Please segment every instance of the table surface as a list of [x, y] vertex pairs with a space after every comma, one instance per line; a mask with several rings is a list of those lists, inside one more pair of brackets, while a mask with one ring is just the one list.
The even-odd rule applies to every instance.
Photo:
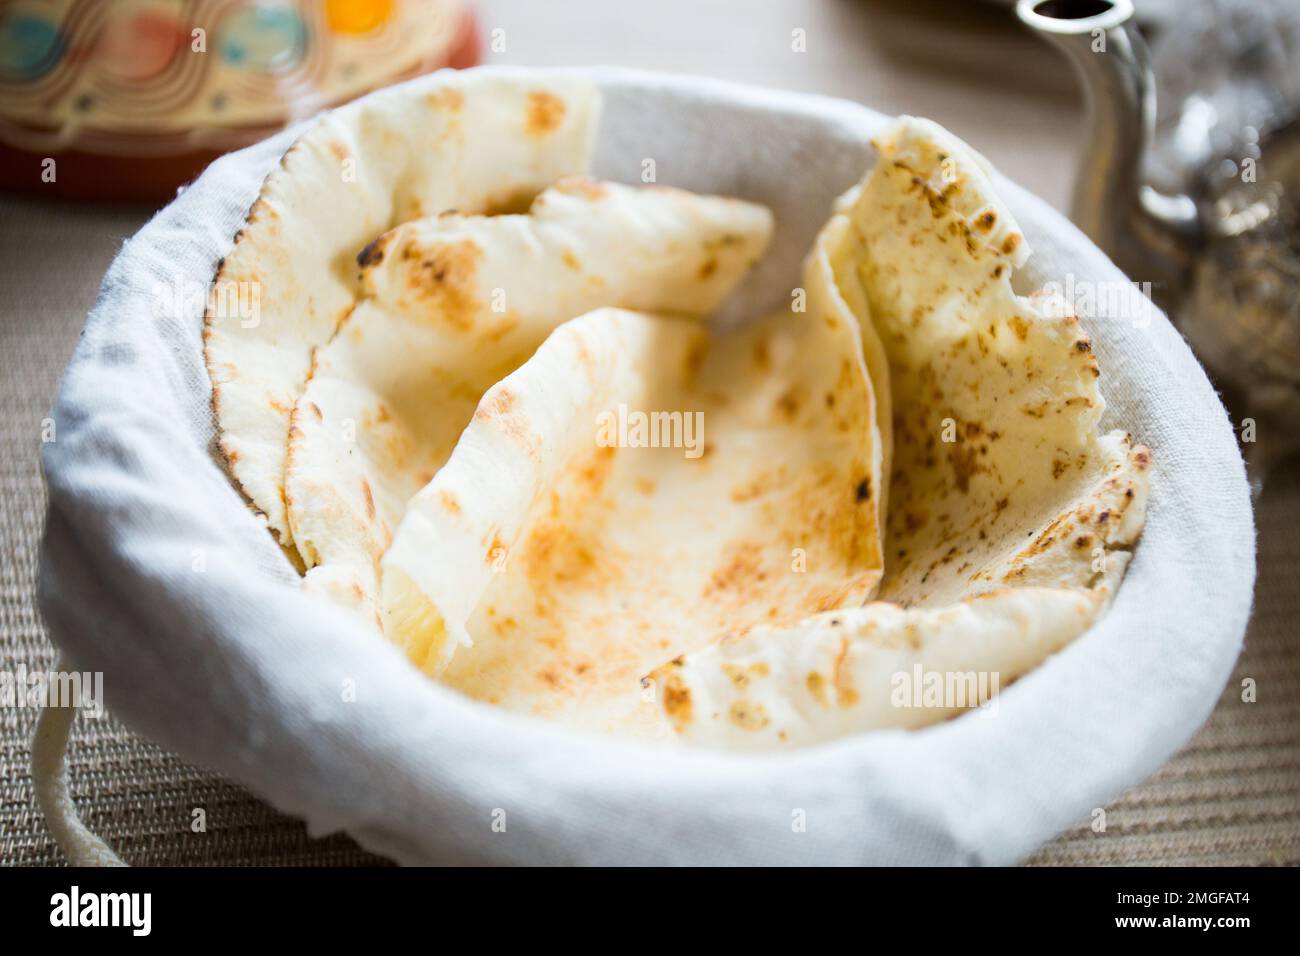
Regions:
[[[1006, 6], [962, 2], [835, 0], [661, 0], [645, 4], [604, 0], [485, 0], [478, 5], [483, 31], [504, 30], [505, 52], [487, 54], [488, 62], [559, 66], [596, 62], [705, 75], [850, 98], [885, 112], [929, 115], [972, 143], [1006, 173], [1062, 209], [1068, 201], [1083, 112], [1071, 75], [1051, 49], [1019, 29]], [[1260, 571], [1255, 613], [1243, 655], [1214, 714], [1187, 748], [1154, 776], [1107, 807], [1105, 832], [1095, 832], [1086, 821], [1039, 850], [1031, 864], [1300, 864], [1300, 668], [1295, 623], [1300, 617], [1300, 469], [1277, 474], [1260, 502]], [[150, 211], [0, 197], [0, 668], [48, 669], [55, 660], [33, 599], [36, 548], [45, 509], [38, 457], [42, 421], [108, 262]], [[300, 822], [279, 813], [240, 787], [158, 748], [110, 718], [78, 721], [69, 756], [72, 790], [88, 824], [136, 864], [381, 864], [342, 834], [313, 840]], [[35, 804], [28, 769], [33, 711], [6, 707], [0, 710], [0, 863], [42, 864], [62, 862]], [[208, 832], [190, 832], [191, 811], [206, 809]], [[1255, 680], [1257, 701], [1241, 701], [1243, 679]], [[794, 29], [806, 30], [807, 51], [790, 49]]]

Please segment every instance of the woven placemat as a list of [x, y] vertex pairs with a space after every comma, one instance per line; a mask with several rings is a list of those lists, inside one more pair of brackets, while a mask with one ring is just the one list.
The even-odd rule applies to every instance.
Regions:
[[[1300, 470], [1279, 475], [1261, 503], [1260, 579], [1256, 611], [1245, 652], [1213, 716], [1192, 743], [1156, 775], [1105, 809], [1105, 832], [1094, 832], [1090, 820], [1039, 850], [1031, 864], [1300, 864], [1300, 665], [1296, 621], [1300, 619]], [[44, 496], [38, 460], [43, 420], [104, 270], [122, 241], [138, 229], [146, 215], [138, 210], [62, 206], [29, 200], [0, 198], [0, 255], [6, 286], [0, 310], [0, 669], [49, 669], [56, 660], [34, 604], [35, 556], [43, 518]], [[279, 813], [243, 789], [174, 757], [110, 718], [76, 721], [69, 758], [72, 789], [85, 821], [136, 865], [357, 865], [384, 863], [341, 834], [312, 840], [301, 823]], [[36, 806], [29, 774], [29, 747], [35, 712], [24, 708], [0, 708], [0, 861], [13, 866], [63, 863]], [[1241, 681], [1254, 679], [1257, 702], [1242, 702]], [[193, 832], [194, 810], [204, 810], [205, 830]]]

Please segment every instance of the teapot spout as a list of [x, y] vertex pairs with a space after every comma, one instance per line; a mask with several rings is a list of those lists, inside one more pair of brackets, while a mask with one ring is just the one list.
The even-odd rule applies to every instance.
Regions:
[[1141, 163], [1154, 131], [1156, 95], [1149, 53], [1133, 19], [1132, 0], [1018, 0], [1017, 17], [1064, 52], [1073, 65], [1084, 88], [1089, 117], [1089, 129], [1072, 199], [1071, 218], [1131, 279], [1150, 282], [1154, 297], [1166, 309], [1176, 305], [1187, 285], [1192, 259], [1199, 241], [1197, 207], [1190, 197], [1165, 195], [1142, 183]]

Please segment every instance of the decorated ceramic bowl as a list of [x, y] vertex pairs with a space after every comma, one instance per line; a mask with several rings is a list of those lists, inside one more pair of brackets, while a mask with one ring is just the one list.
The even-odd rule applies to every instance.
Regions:
[[297, 120], [394, 81], [446, 66], [465, 67], [477, 61], [477, 35], [471, 11], [465, 0], [89, 0], [16, 0], [0, 9], [0, 187], [77, 198], [165, 200], [219, 154], [250, 144]]

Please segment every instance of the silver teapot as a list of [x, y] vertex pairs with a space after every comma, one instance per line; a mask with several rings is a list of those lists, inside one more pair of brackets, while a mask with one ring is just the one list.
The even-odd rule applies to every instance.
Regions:
[[[1300, 126], [1290, 94], [1300, 51], [1272, 48], [1268, 24], [1252, 24], [1266, 39], [1244, 44], [1229, 56], [1204, 47], [1205, 36], [1187, 36], [1174, 61], [1201, 91], [1180, 101], [1182, 126], [1163, 142], [1166, 189], [1152, 185], [1150, 171], [1156, 116], [1156, 85], [1151, 55], [1135, 23], [1132, 0], [1018, 0], [1017, 17], [1065, 52], [1081, 79], [1089, 106], [1090, 128], [1073, 198], [1071, 217], [1131, 279], [1149, 281], [1152, 297], [1169, 313], [1201, 359], [1232, 409], [1257, 491], [1270, 467], [1300, 448], [1300, 240]], [[1287, 85], [1277, 82], [1278, 62], [1268, 63], [1274, 74], [1252, 89], [1249, 83], [1260, 78], [1259, 60], [1267, 55], [1278, 61]], [[1189, 34], [1193, 27], [1175, 22], [1171, 28]]]

